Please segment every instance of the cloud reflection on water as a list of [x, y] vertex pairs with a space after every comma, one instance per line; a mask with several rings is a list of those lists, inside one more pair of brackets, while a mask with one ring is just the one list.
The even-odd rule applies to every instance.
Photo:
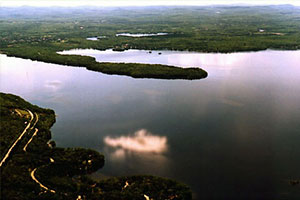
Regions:
[[237, 107], [243, 107], [244, 105], [244, 104], [238, 101], [226, 98], [222, 98], [221, 101], [222, 103], [230, 106]]
[[137, 152], [159, 153], [161, 153], [166, 152], [168, 148], [167, 145], [167, 137], [163, 136], [156, 136], [154, 135], [150, 132], [145, 129], [143, 129], [136, 131], [133, 135], [129, 136], [122, 136], [114, 138], [107, 136], [104, 139], [104, 143], [109, 146], [126, 150]]
[[62, 81], [58, 80], [50, 80], [52, 81], [48, 80], [47, 80], [44, 85], [46, 88], [49, 88], [53, 90], [53, 91], [57, 91], [61, 86], [62, 85]]

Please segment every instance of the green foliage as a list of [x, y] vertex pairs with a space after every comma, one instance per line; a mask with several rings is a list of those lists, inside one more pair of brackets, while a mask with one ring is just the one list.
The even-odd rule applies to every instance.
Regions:
[[[248, 6], [241, 7], [237, 6], [193, 7], [166, 7], [134, 8], [92, 8], [88, 7], [82, 8], [58, 8], [54, 10], [50, 8], [18, 8], [14, 9], [0, 8], [1, 17], [0, 34], [0, 47], [16, 46], [20, 44], [37, 45], [47, 47], [56, 47], [61, 49], [84, 48], [106, 49], [110, 48], [119, 49], [135, 48], [140, 49], [157, 49], [184, 50], [206, 52], [226, 52], [263, 50], [268, 48], [281, 49], [300, 49], [300, 33], [299, 29], [300, 21], [300, 8], [286, 5], [284, 6]], [[135, 33], [150, 33], [165, 32], [170, 34], [165, 36], [136, 38], [115, 36], [115, 34], [124, 32]], [[94, 36], [107, 36], [97, 41], [89, 41], [85, 38]]]
[[[33, 181], [30, 175], [33, 169], [47, 168], [46, 174], [49, 176], [55, 173], [60, 175], [60, 182], [56, 184], [63, 185], [69, 181], [74, 185], [75, 184], [70, 177], [77, 175], [83, 175], [94, 172], [104, 165], [104, 156], [93, 150], [77, 149], [50, 148], [47, 143], [51, 138], [51, 134], [50, 129], [55, 121], [55, 115], [53, 110], [40, 108], [27, 102], [20, 97], [10, 94], [0, 93], [0, 99], [1, 127], [0, 131], [1, 137], [1, 161], [9, 148], [19, 136], [26, 126], [25, 121], [30, 121], [25, 116], [21, 117], [14, 111], [16, 107], [22, 110], [27, 109], [39, 116], [39, 120], [35, 126], [39, 131], [28, 147], [25, 153], [23, 148], [33, 134], [33, 130], [28, 129], [28, 133], [26, 133], [24, 138], [16, 145], [5, 163], [1, 168], [1, 199], [37, 199], [37, 197], [43, 199], [61, 199], [61, 195], [49, 195], [47, 191], [45, 194], [38, 184]], [[55, 159], [54, 163], [50, 162], [50, 158]], [[58, 189], [58, 192], [63, 191], [63, 187]]]
[[[132, 63], [128, 64], [120, 63], [97, 63], [94, 58], [84, 56], [70, 55], [66, 56], [56, 54], [57, 51], [79, 48], [91, 48], [102, 50], [111, 48], [116, 50], [133, 49], [162, 50], [166, 49], [173, 50], [183, 50], [205, 52], [220, 52], [255, 51], [269, 49], [300, 49], [300, 8], [286, 5], [284, 6], [274, 6], [232, 7], [228, 6], [204, 7], [162, 7], [140, 8], [123, 8], [119, 9], [111, 8], [58, 8], [54, 10], [50, 8], [0, 8], [0, 52], [13, 56], [46, 62], [74, 66], [80, 66], [92, 70], [110, 74], [127, 75], [136, 78], [188, 79], [206, 78], [207, 73], [201, 69], [184, 69], [159, 65], [149, 65]], [[137, 38], [119, 36], [115, 35], [122, 32], [137, 33], [150, 33], [165, 32], [169, 35]], [[94, 42], [85, 39], [93, 36], [107, 36]]]
[[[120, 177], [112, 178], [105, 180], [99, 182], [97, 186], [102, 189], [98, 199], [122, 200], [133, 199], [138, 199], [143, 200], [145, 199], [144, 195], [146, 195], [152, 199], [175, 199], [179, 200], [183, 199], [187, 200], [192, 198], [190, 189], [186, 186], [175, 181], [163, 178], [151, 176], [147, 176], [140, 176]], [[125, 187], [127, 181], [128, 185]]]
[[[33, 112], [39, 113], [41, 117], [47, 115], [47, 120], [42, 120], [37, 126], [41, 128], [46, 127], [45, 129], [49, 129], [55, 121], [54, 111], [49, 109], [43, 109], [29, 103], [17, 96], [9, 94], [0, 93], [0, 114], [1, 118], [0, 127], [0, 144], [1, 142], [0, 148], [1, 158], [4, 155], [12, 144], [18, 137], [21, 132], [23, 131], [26, 126], [25, 122], [28, 122], [29, 120], [23, 117], [23, 118], [18, 115], [14, 109], [19, 108], [25, 110], [29, 109]], [[44, 126], [40, 124], [44, 122]]]
[[198, 79], [207, 77], [207, 72], [199, 68], [182, 68], [164, 65], [154, 64], [125, 63], [100, 63], [96, 62], [94, 58], [88, 56], [68, 55], [61, 55], [56, 53], [56, 51], [62, 50], [57, 48], [51, 48], [36, 46], [28, 46], [25, 44], [21, 44], [16, 47], [4, 49], [3, 51], [9, 56], [15, 56], [27, 59], [37, 60], [45, 62], [53, 63], [72, 66], [86, 67], [89, 70], [96, 71], [108, 74], [127, 75], [136, 78], [149, 78], [172, 79]]
[[33, 105], [27, 102], [23, 99], [17, 96], [12, 94], [8, 94], [2, 93], [0, 91], [0, 105], [4, 110], [4, 108], [9, 109], [13, 109], [18, 108], [26, 110], [27, 109], [31, 110], [31, 111], [40, 113], [45, 114], [54, 114], [54, 111], [49, 109], [43, 109], [35, 105]]
[[[177, 199], [191, 199], [191, 193], [188, 187], [184, 185], [172, 180], [149, 176], [139, 176], [114, 178], [97, 183], [86, 176], [94, 172], [103, 167], [104, 163], [104, 156], [96, 151], [90, 149], [76, 148], [59, 148], [54, 145], [48, 146], [48, 142], [51, 138], [51, 134], [50, 129], [55, 121], [54, 111], [48, 109], [44, 109], [29, 103], [17, 96], [9, 94], [0, 93], [1, 129], [1, 144], [1, 159], [8, 149], [24, 129], [24, 121], [28, 121], [25, 116], [21, 117], [12, 111], [16, 108], [23, 110], [28, 109], [39, 115], [39, 120], [36, 125], [39, 131], [28, 147], [26, 152], [22, 151], [24, 146], [32, 135], [34, 131], [30, 131], [14, 149], [5, 164], [1, 168], [0, 180], [1, 190], [0, 195], [1, 199], [52, 199], [76, 199], [80, 194], [83, 198], [90, 199], [142, 199], [145, 192], [152, 198], [159, 199], [165, 199], [173, 197]], [[55, 194], [42, 188], [32, 179], [31, 174], [35, 169], [35, 177], [44, 185], [55, 191]], [[128, 181], [131, 185], [128, 189], [122, 190], [121, 185]]]

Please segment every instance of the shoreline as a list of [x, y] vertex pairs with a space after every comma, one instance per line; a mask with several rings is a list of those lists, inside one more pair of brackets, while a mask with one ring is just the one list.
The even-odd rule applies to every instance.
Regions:
[[44, 48], [38, 47], [39, 49], [32, 52], [31, 47], [27, 50], [29, 51], [19, 50], [23, 48], [17, 48], [18, 50], [10, 52], [11, 48], [2, 51], [6, 56], [13, 57], [17, 57], [27, 59], [34, 61], [41, 61], [47, 63], [57, 64], [71, 66], [80, 67], [84, 67], [89, 70], [114, 75], [124, 75], [129, 76], [133, 78], [142, 78], [165, 79], [177, 79], [194, 80], [206, 78], [209, 74], [201, 68], [183, 68], [175, 66], [156, 64], [130, 63], [125, 63], [97, 62], [95, 58], [89, 56], [71, 55], [61, 55]]
[[[178, 199], [191, 199], [191, 191], [186, 185], [170, 179], [147, 175], [113, 177], [103, 180], [95, 181], [87, 176], [101, 169], [104, 165], [104, 156], [95, 150], [80, 148], [66, 148], [56, 147], [55, 142], [51, 139], [51, 145], [48, 145], [51, 135], [50, 129], [55, 122], [55, 114], [53, 110], [41, 108], [31, 104], [18, 96], [10, 94], [0, 93], [0, 109], [3, 120], [1, 120], [1, 126], [7, 126], [11, 127], [14, 121], [20, 121], [18, 128], [22, 129], [24, 125], [24, 121], [33, 119], [25, 119], [25, 117], [33, 112], [36, 116], [36, 124], [35, 122], [30, 130], [31, 122], [26, 127], [26, 135], [24, 131], [24, 138], [20, 139], [17, 145], [13, 145], [14, 150], [7, 160], [5, 164], [0, 167], [1, 173], [1, 186], [2, 192], [1, 197], [5, 198], [16, 198], [22, 196], [22, 199], [35, 199], [39, 197], [46, 199], [75, 199], [81, 196], [87, 199], [113, 199], [116, 195], [125, 199], [135, 199], [146, 193], [149, 196], [156, 199], [165, 199], [171, 196], [178, 196]], [[5, 141], [8, 147], [11, 143], [7, 137], [12, 134], [16, 134], [14, 130], [0, 134], [6, 139], [1, 138], [2, 142]], [[25, 113], [21, 116], [13, 112], [16, 108]], [[6, 152], [6, 148], [2, 146], [1, 152]], [[15, 183], [19, 185], [18, 189], [14, 188]], [[33, 128], [39, 129], [39, 133], [33, 130]], [[27, 146], [25, 152], [23, 146]], [[153, 186], [149, 188], [149, 184]], [[27, 141], [30, 141], [29, 146]], [[126, 187], [119, 187], [125, 185]], [[125, 188], [127, 192], [124, 193]]]

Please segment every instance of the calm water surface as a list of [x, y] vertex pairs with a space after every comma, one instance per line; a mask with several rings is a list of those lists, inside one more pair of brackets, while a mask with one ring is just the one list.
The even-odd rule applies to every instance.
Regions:
[[104, 153], [106, 157], [106, 164], [96, 175], [108, 176], [138, 174], [152, 174], [176, 179], [191, 185], [195, 199], [300, 199], [300, 186], [289, 186], [289, 179], [300, 179], [300, 60], [300, 51], [271, 51], [225, 54], [211, 54], [163, 51], [143, 51], [133, 50], [121, 52], [86, 50], [78, 50], [72, 53], [95, 56], [98, 61], [159, 63], [186, 67], [191, 66], [204, 68], [209, 74], [207, 78], [199, 81], [173, 80], [135, 79], [124, 76], [113, 76], [87, 70], [83, 68], [68, 67], [27, 60], [0, 55], [0, 91], [17, 94], [29, 101], [40, 106], [54, 109], [57, 114], [57, 121], [52, 129], [53, 137], [59, 147], [88, 147]]
[[134, 34], [130, 33], [118, 33], [120, 34], [116, 34], [116, 36], [120, 36], [133, 37], [146, 37], [161, 36], [168, 35], [168, 33], [138, 33]]

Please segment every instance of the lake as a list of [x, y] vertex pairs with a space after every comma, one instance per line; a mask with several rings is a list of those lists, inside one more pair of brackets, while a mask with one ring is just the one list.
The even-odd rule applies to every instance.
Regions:
[[[168, 35], [168, 33], [138, 33], [134, 34], [130, 33], [121, 33], [114, 35], [118, 37], [120, 36], [127, 37], [133, 37], [137, 38], [144, 37], [148, 37], [163, 36]], [[87, 40], [96, 41], [99, 39], [102, 39], [107, 37], [105, 36], [93, 36], [95, 37], [90, 37], [86, 38]]]
[[168, 33], [138, 33], [134, 34], [130, 33], [120, 33], [115, 35], [118, 37], [118, 36], [133, 37], [146, 37], [161, 36], [168, 35]]
[[93, 36], [95, 37], [90, 37], [86, 38], [87, 40], [96, 41], [99, 39], [103, 39], [107, 37], [105, 36]]
[[95, 56], [98, 61], [156, 63], [188, 67], [200, 67], [208, 72], [208, 77], [201, 80], [174, 80], [134, 79], [126, 76], [108, 75], [76, 67], [68, 67], [0, 55], [0, 91], [19, 95], [29, 101], [42, 107], [54, 109], [57, 115], [57, 121], [52, 128], [52, 135], [58, 146], [65, 147], [82, 147], [91, 148], [104, 153], [107, 159], [104, 167], [93, 176], [99, 177], [140, 174], [150, 174], [172, 178], [190, 185], [195, 199], [299, 199], [300, 193], [299, 186], [290, 186], [289, 180], [300, 179], [300, 55], [300, 51], [267, 51], [226, 54], [183, 52], [130, 50], [122, 52], [87, 50], [74, 50], [67, 53]]

